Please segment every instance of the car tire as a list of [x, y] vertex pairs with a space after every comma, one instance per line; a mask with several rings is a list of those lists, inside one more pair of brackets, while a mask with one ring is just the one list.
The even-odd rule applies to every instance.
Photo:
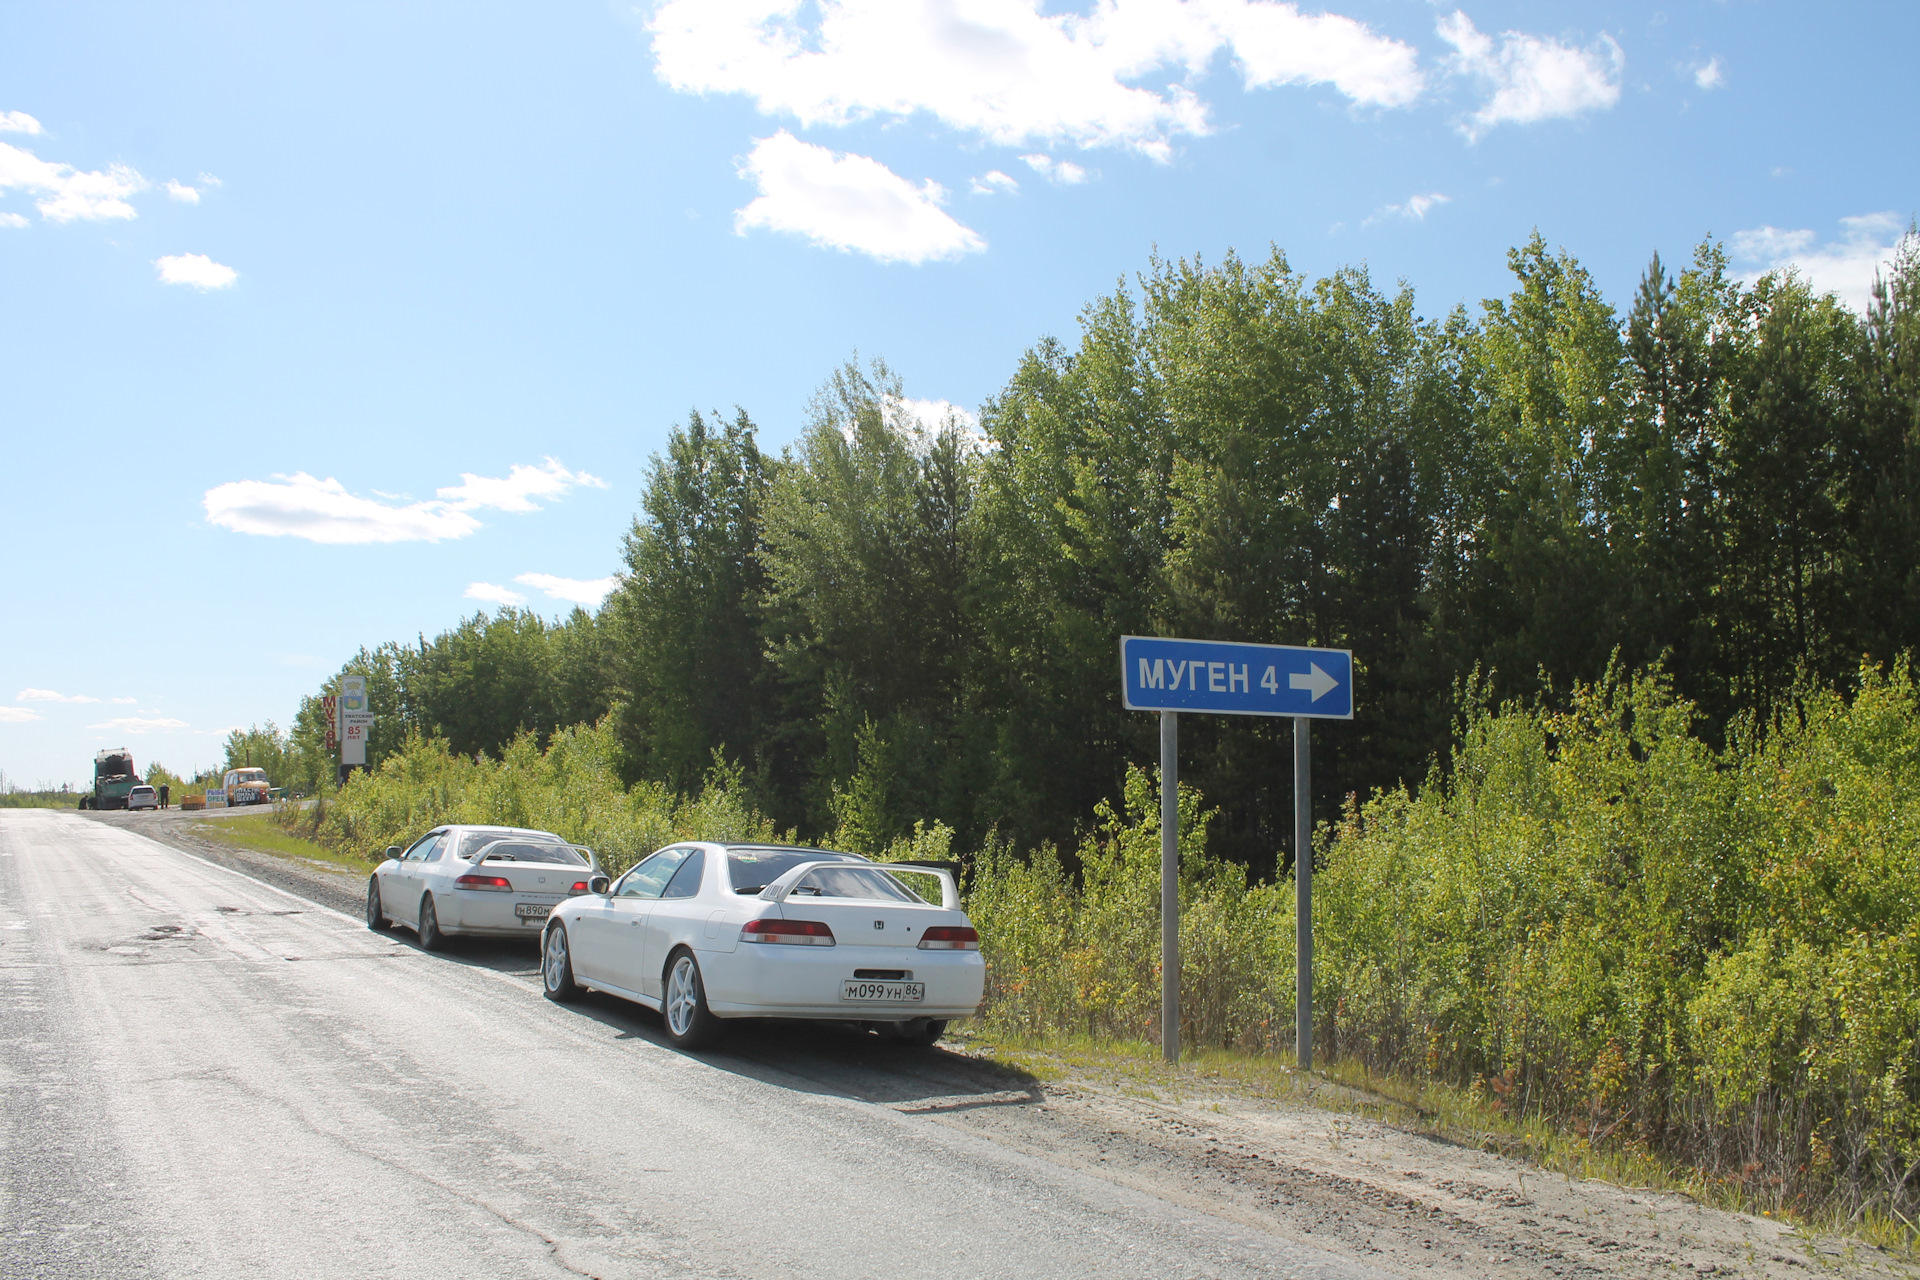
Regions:
[[697, 1050], [712, 1044], [721, 1032], [720, 1021], [710, 1011], [704, 993], [704, 985], [698, 964], [691, 951], [683, 947], [677, 949], [669, 956], [664, 977], [662, 1012], [667, 1038], [674, 1047], [684, 1050]]
[[911, 1021], [898, 1024], [888, 1032], [888, 1038], [897, 1044], [907, 1047], [931, 1047], [942, 1037], [948, 1024], [946, 1020], [932, 1019], [916, 1019]]
[[548, 927], [543, 943], [541, 969], [545, 998], [558, 1003], [573, 1003], [581, 998], [584, 991], [575, 983], [571, 961], [569, 937], [564, 925], [556, 922]]
[[417, 934], [420, 949], [430, 952], [444, 950], [448, 937], [439, 926], [431, 892], [423, 893], [419, 909]]
[[392, 922], [384, 913], [378, 876], [370, 876], [366, 906], [366, 924], [369, 929], [378, 932], [390, 929]]

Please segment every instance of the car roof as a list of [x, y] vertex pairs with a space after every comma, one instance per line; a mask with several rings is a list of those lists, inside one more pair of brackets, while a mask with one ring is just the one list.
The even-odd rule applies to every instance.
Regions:
[[483, 824], [450, 824], [444, 829], [450, 831], [463, 831], [481, 833], [499, 833], [504, 836], [535, 836], [562, 843], [569, 843], [555, 833], [537, 829], [521, 828]]
[[757, 843], [723, 843], [718, 846], [729, 852], [744, 851], [779, 853], [791, 853], [816, 856], [822, 859], [842, 858], [863, 861], [873, 861], [863, 855], [841, 851], [775, 844]]

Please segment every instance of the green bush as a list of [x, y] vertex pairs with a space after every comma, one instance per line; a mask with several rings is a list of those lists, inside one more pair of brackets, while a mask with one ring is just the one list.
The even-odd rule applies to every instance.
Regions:
[[1401, 790], [1350, 808], [1335, 832], [1317, 893], [1317, 1003], [1336, 1048], [1379, 1070], [1418, 1074], [1481, 1090], [1498, 1106], [1664, 1150], [1742, 1184], [1755, 1206], [1838, 1201], [1849, 1211], [1916, 1214], [1920, 1148], [1920, 697], [1904, 663], [1889, 674], [1868, 670], [1851, 702], [1830, 689], [1801, 688], [1795, 713], [1764, 729], [1746, 726], [1718, 753], [1690, 734], [1693, 711], [1653, 675], [1577, 689], [1565, 713], [1511, 705], [1469, 716], [1449, 769], [1415, 796]]
[[645, 781], [627, 789], [618, 779], [611, 723], [604, 720], [555, 733], [543, 753], [531, 733], [521, 733], [498, 759], [454, 755], [443, 740], [414, 737], [372, 771], [355, 774], [341, 791], [310, 810], [284, 809], [283, 819], [329, 848], [377, 860], [388, 845], [407, 844], [437, 824], [462, 822], [506, 825], [548, 830], [595, 850], [609, 875], [618, 875], [645, 854], [681, 838], [769, 841], [777, 837], [771, 823], [748, 805], [738, 773], [716, 764], [699, 796], [685, 800]]
[[[1027, 859], [993, 842], [973, 860], [966, 905], [980, 931], [989, 968], [988, 1017], [1004, 1029], [1033, 1034], [1055, 1032], [1158, 1041], [1160, 1003], [1160, 846], [1158, 782], [1154, 774], [1135, 768], [1127, 776], [1122, 813], [1103, 803], [1096, 812], [1096, 825], [1074, 851], [1079, 873], [1071, 875], [1056, 850], [1045, 846]], [[1269, 1049], [1292, 1034], [1293, 910], [1291, 885], [1249, 886], [1244, 869], [1205, 853], [1210, 818], [1196, 791], [1181, 788], [1181, 998], [1183, 1037], [1191, 1044]]]

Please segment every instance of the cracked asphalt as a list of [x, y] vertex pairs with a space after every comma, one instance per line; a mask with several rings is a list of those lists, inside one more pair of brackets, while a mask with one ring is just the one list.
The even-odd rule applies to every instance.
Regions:
[[1080, 1077], [1042, 1083], [967, 1052], [902, 1050], [865, 1035], [809, 1024], [742, 1024], [715, 1052], [687, 1056], [665, 1045], [656, 1015], [606, 997], [563, 1008], [540, 999], [533, 943], [464, 941], [428, 956], [403, 932], [372, 934], [356, 918], [365, 880], [326, 866], [236, 849], [206, 838], [206, 816], [0, 810], [0, 1277], [654, 1277], [1428, 1277], [1915, 1276], [1908, 1258], [1668, 1195], [1551, 1175], [1523, 1163], [1312, 1106], [1247, 1097], [1189, 1072], [1169, 1091]]
[[1004, 1076], [956, 1055], [898, 1050], [871, 1038], [805, 1028], [760, 1028], [730, 1053], [684, 1055], [664, 1046], [650, 1017], [609, 1000], [565, 1009], [542, 1000], [532, 984], [533, 952], [428, 955], [339, 913], [114, 825], [55, 811], [0, 811], [0, 969], [9, 997], [0, 1008], [0, 1275], [28, 1277], [471, 1277], [1366, 1276], [1383, 1274], [1361, 1263], [1051, 1162], [939, 1120], [966, 1106], [1017, 1105], [1029, 1096]]

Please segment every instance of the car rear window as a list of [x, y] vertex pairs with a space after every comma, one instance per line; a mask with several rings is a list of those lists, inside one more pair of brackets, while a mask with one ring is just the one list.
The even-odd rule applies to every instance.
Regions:
[[879, 871], [845, 867], [821, 867], [807, 873], [794, 885], [790, 897], [809, 896], [920, 903], [924, 900], [890, 875]]
[[454, 856], [463, 860], [470, 860], [483, 847], [500, 841], [510, 841], [564, 846], [566, 842], [551, 833], [496, 828], [489, 830], [470, 830], [460, 834]]
[[573, 866], [586, 866], [588, 861], [574, 849], [562, 844], [528, 841], [498, 841], [483, 847], [484, 860], [512, 861]]
[[730, 881], [736, 893], [757, 893], [789, 870], [804, 863], [827, 860], [854, 862], [865, 861], [849, 855], [829, 851], [770, 848], [739, 847], [728, 849], [728, 868]]

